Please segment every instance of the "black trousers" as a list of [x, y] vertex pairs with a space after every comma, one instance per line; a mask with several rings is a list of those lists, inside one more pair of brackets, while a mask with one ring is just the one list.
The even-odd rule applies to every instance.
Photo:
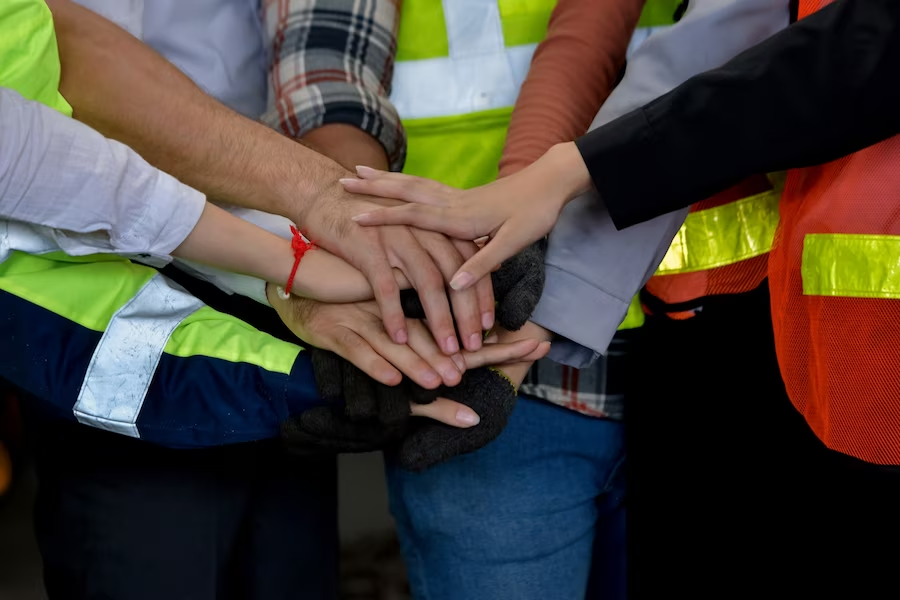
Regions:
[[28, 420], [31, 439], [35, 448], [39, 486], [35, 515], [37, 537], [44, 563], [46, 587], [51, 600], [231, 600], [331, 599], [337, 596], [337, 555], [336, 465], [334, 458], [300, 462], [286, 458], [274, 442], [246, 444], [196, 451], [169, 450], [136, 440], [31, 414]]
[[695, 318], [683, 321], [651, 318], [641, 333], [630, 371], [626, 420], [629, 504], [629, 598], [637, 599], [670, 597], [709, 598], [780, 597], [789, 594], [796, 598], [900, 598], [900, 472], [894, 468], [876, 467], [826, 449], [787, 398], [775, 355], [767, 284], [750, 293], [709, 300]]

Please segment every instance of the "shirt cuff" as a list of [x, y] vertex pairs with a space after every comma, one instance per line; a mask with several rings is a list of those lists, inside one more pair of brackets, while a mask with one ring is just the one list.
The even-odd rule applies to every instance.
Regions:
[[[531, 319], [539, 325], [568, 340], [569, 344], [554, 341], [550, 357], [555, 361], [579, 368], [586, 366], [606, 350], [627, 313], [630, 301], [623, 301], [552, 265], [546, 265], [546, 280], [544, 293]], [[572, 303], [571, 298], [578, 298], [578, 303]], [[578, 351], [573, 345], [584, 348]]]
[[344, 124], [353, 126], [367, 133], [379, 141], [385, 150], [391, 170], [402, 171], [406, 155], [406, 136], [398, 114], [387, 98], [368, 89], [345, 81], [330, 81], [304, 87], [280, 99], [275, 106], [263, 115], [262, 120], [267, 125], [295, 138], [301, 137], [318, 128], [328, 124]]
[[145, 253], [155, 257], [167, 257], [182, 244], [198, 223], [206, 204], [206, 198], [204, 194], [185, 185], [173, 177], [160, 171], [155, 171], [153, 175], [156, 179], [155, 184], [145, 201], [145, 210], [132, 226], [113, 238], [112, 243], [117, 252], [125, 254], [134, 253]]
[[643, 109], [638, 109], [586, 134], [575, 142], [587, 167], [595, 187], [603, 199], [614, 225], [619, 230], [648, 220], [659, 215], [646, 209], [646, 203], [635, 200], [642, 198], [653, 198], [664, 192], [665, 184], [661, 177], [647, 177], [647, 171], [658, 173], [665, 169], [657, 162], [652, 140], [652, 131]]

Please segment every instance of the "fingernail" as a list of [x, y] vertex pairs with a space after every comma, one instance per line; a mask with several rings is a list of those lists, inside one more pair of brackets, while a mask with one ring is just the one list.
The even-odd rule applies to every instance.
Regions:
[[468, 409], [459, 409], [456, 415], [456, 420], [461, 424], [472, 426], [476, 425], [480, 422], [480, 418], [475, 412]]
[[351, 217], [354, 222], [358, 222], [366, 219], [370, 214], [371, 213], [365, 213]]
[[493, 327], [494, 323], [494, 317], [493, 313], [489, 312], [484, 312], [482, 315], [482, 324], [483, 330], [488, 331]]
[[358, 179], [354, 178], [342, 178], [338, 180], [342, 185], [346, 185], [348, 183], [359, 181]]
[[355, 167], [356, 172], [359, 176], [364, 178], [368, 176], [374, 175], [378, 173], [378, 170], [365, 166], [360, 165]]
[[436, 386], [442, 383], [440, 376], [436, 373], [432, 371], [427, 371], [423, 377], [428, 385], [432, 385]]
[[454, 277], [450, 283], [450, 287], [455, 290], [458, 291], [465, 289], [471, 285], [474, 281], [474, 277], [470, 273], [464, 272], [460, 272]]
[[405, 330], [400, 330], [395, 333], [394, 339], [395, 343], [400, 344], [406, 344], [408, 340], [407, 333]]
[[445, 346], [445, 352], [451, 355], [459, 352], [459, 347], [458, 342], [455, 336], [451, 336], [446, 339]]
[[465, 359], [459, 354], [453, 354], [451, 358], [459, 371], [460, 374], [464, 373], [466, 369]]
[[446, 367], [442, 369], [441, 368], [442, 382], [448, 385], [452, 385], [451, 381], [452, 382], [456, 382], [460, 376], [460, 372], [455, 368]]
[[481, 347], [481, 343], [482, 339], [480, 335], [476, 334], [472, 334], [469, 338], [469, 349], [473, 351], [477, 350]]

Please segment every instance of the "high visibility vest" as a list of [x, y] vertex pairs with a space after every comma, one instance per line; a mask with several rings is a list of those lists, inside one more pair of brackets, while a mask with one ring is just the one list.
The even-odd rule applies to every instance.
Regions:
[[[277, 436], [280, 424], [288, 415], [321, 403], [307, 355], [300, 346], [275, 339], [226, 314], [212, 310], [156, 270], [113, 255], [67, 257], [30, 228], [19, 223], [0, 221], [0, 375], [45, 403], [45, 408], [62, 418], [172, 447], [189, 448], [255, 440]], [[4, 0], [0, 5], [0, 84], [70, 116], [72, 110], [58, 91], [60, 66], [52, 16], [43, 0]]]
[[[781, 221], [770, 259], [770, 284], [776, 345], [780, 367], [790, 398], [817, 436], [830, 448], [868, 462], [886, 465], [900, 465], [900, 218], [900, 135], [824, 165], [789, 171], [781, 203]], [[798, 16], [802, 18], [827, 5], [828, 1], [800, 0]]]
[[778, 205], [783, 184], [783, 173], [769, 176], [757, 175], [692, 206], [684, 224], [680, 228], [655, 274], [646, 284], [646, 289], [660, 304], [668, 317], [676, 319], [693, 317], [693, 310], [679, 310], [678, 304], [690, 306], [693, 301], [709, 296], [744, 293], [757, 288], [767, 278], [768, 258], [779, 219]]
[[[454, 187], [467, 188], [485, 184], [496, 179], [513, 108], [538, 43], [544, 39], [556, 0], [405, 0], [402, 5], [397, 54], [391, 96], [408, 136], [408, 149], [404, 172], [437, 180]], [[649, 0], [644, 8], [630, 47], [631, 52], [655, 30], [672, 24], [681, 0]], [[640, 303], [635, 299], [620, 329], [639, 327], [644, 319]]]

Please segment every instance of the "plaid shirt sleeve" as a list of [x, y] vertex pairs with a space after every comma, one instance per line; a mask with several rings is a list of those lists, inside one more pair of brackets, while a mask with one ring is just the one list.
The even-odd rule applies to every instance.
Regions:
[[388, 98], [392, 78], [399, 16], [398, 0], [265, 0], [262, 4], [265, 42], [268, 52], [269, 82], [268, 107], [262, 121], [291, 137], [299, 137], [326, 124], [341, 123], [355, 126], [375, 137], [385, 148], [392, 170], [401, 170], [405, 159], [406, 139], [398, 114]]

